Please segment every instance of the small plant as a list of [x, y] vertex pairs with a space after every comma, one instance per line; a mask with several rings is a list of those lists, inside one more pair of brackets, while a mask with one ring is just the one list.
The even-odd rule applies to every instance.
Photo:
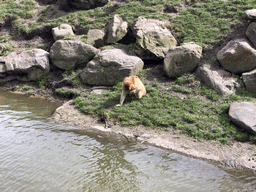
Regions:
[[31, 44], [30, 42], [30, 47], [34, 47], [35, 45], [35, 43], [33, 41]]
[[84, 83], [82, 81], [78, 80], [73, 80], [73, 84], [77, 87], [83, 88], [84, 87]]
[[83, 36], [79, 38], [84, 42], [87, 43], [87, 37], [85, 36]]
[[144, 69], [143, 69], [136, 75], [139, 77], [140, 77], [146, 74], [146, 70]]
[[70, 40], [74, 38], [72, 35], [65, 35], [65, 37], [64, 35], [62, 39], [65, 40]]
[[173, 85], [172, 88], [173, 91], [178, 92], [189, 94], [191, 93], [191, 91], [179, 86], [175, 85]]
[[37, 47], [37, 48], [45, 50], [45, 51], [49, 51], [48, 48], [48, 46], [43, 44], [39, 44]]
[[6, 42], [6, 41], [10, 40], [10, 37], [8, 36], [1, 36], [0, 39], [1, 44], [2, 42]]
[[65, 91], [62, 87], [61, 89], [56, 89], [55, 91], [56, 93], [61, 95], [67, 98], [70, 98], [74, 96], [75, 95], [77, 94], [75, 93], [70, 89], [66, 90]]
[[235, 139], [239, 141], [244, 142], [249, 140], [249, 136], [248, 133], [238, 133], [235, 135]]
[[202, 93], [206, 95], [207, 97], [208, 98], [214, 101], [218, 101], [220, 99], [220, 95], [217, 94], [216, 91], [213, 90], [205, 86], [203, 87], [202, 88]]
[[177, 78], [175, 82], [173, 83], [177, 84], [181, 84], [185, 82], [185, 78], [184, 75], [182, 76]]
[[6, 45], [5, 46], [4, 44], [5, 48], [2, 53], [1, 55], [4, 56], [8, 56], [6, 55], [10, 54], [11, 50], [12, 50], [10, 46]]
[[52, 6], [48, 5], [46, 6], [45, 6], [43, 10], [41, 12], [42, 15], [46, 16], [47, 15], [47, 11], [52, 8], [50, 7]]
[[242, 99], [242, 97], [238, 95], [233, 94], [230, 96], [233, 101], [241, 101]]
[[190, 83], [194, 82], [195, 78], [194, 76], [190, 76], [188, 79], [189, 84]]
[[195, 115], [189, 114], [185, 114], [183, 118], [185, 118], [183, 119], [189, 123], [193, 123], [196, 122], [197, 118]]
[[219, 141], [223, 144], [228, 144], [228, 143], [230, 140], [230, 138], [226, 138], [228, 137], [224, 138], [219, 138]]
[[23, 88], [27, 91], [31, 89], [31, 87], [27, 85], [23, 85], [25, 86]]
[[51, 16], [52, 15], [53, 16], [57, 14], [57, 10], [52, 10]]
[[161, 87], [158, 83], [157, 81], [153, 81], [152, 84], [152, 86], [156, 88], [158, 90], [162, 89], [161, 88]]
[[26, 96], [30, 96], [33, 95], [33, 91], [32, 90], [28, 90], [26, 93]]
[[134, 55], [135, 53], [134, 49], [135, 51], [135, 44], [130, 44], [129, 47], [129, 53], [130, 55]]
[[41, 89], [45, 89], [45, 87], [47, 83], [48, 82], [50, 77], [50, 73], [47, 73], [43, 75], [37, 82], [38, 87]]
[[17, 85], [17, 86], [14, 87], [10, 87], [10, 90], [15, 91], [21, 88], [21, 87]]
[[255, 144], [256, 142], [256, 136], [251, 136], [250, 135], [249, 140]]

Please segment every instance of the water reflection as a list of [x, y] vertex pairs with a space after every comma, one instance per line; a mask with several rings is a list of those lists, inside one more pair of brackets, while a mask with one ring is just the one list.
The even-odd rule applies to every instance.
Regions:
[[255, 191], [256, 185], [256, 177], [247, 173], [242, 172], [226, 171], [204, 161], [193, 159], [165, 150], [139, 144], [129, 143], [124, 140], [118, 140], [109, 136], [105, 136], [91, 133], [71, 127], [67, 127], [52, 124], [43, 120], [42, 116], [45, 118], [53, 112], [46, 109], [53, 110], [53, 103], [46, 101], [41, 104], [46, 106], [41, 110], [35, 109], [38, 108], [35, 104], [29, 104], [26, 97], [13, 95], [9, 96], [7, 102], [0, 93], [0, 191], [95, 191], [195, 191]]
[[4, 110], [5, 109], [10, 110], [23, 112], [25, 114], [24, 115], [28, 113], [33, 113], [33, 115], [28, 115], [26, 116], [31, 118], [35, 117], [39, 118], [44, 117], [49, 117], [55, 110], [55, 109], [61, 105], [60, 103], [51, 102], [51, 101], [46, 99], [40, 98], [27, 97], [27, 96], [19, 94], [14, 94], [10, 92], [6, 91], [4, 91], [1, 87], [0, 89], [0, 110]]

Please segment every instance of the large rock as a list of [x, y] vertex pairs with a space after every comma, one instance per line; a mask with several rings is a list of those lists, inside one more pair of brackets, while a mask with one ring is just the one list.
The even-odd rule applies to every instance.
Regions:
[[256, 22], [251, 22], [246, 31], [246, 35], [250, 41], [251, 41], [255, 48], [256, 46]]
[[166, 27], [164, 23], [164, 22], [158, 20], [152, 19], [148, 19], [141, 17], [139, 17], [134, 23], [132, 26], [132, 30], [134, 35], [136, 39], [136, 50], [135, 48], [136, 53], [140, 58], [145, 59], [163, 59], [171, 46], [176, 46], [177, 42], [176, 40], [171, 33]]
[[256, 66], [256, 50], [252, 48], [248, 41], [245, 39], [238, 39], [230, 41], [223, 49], [221, 49], [217, 54], [217, 58], [224, 69], [233, 73], [238, 74], [239, 74], [253, 70]]
[[86, 66], [87, 62], [88, 62], [93, 59], [93, 58], [99, 51], [99, 50], [92, 46], [85, 43], [79, 41], [67, 40], [57, 40], [52, 46], [50, 52], [50, 57], [53, 63], [58, 67], [65, 70], [69, 70], [78, 66]]
[[256, 134], [256, 104], [248, 102], [242, 102], [240, 103], [231, 103], [229, 111], [229, 116], [232, 122], [238, 126], [246, 130], [251, 133]]
[[199, 65], [199, 61], [201, 57], [202, 53], [202, 47], [196, 44], [188, 44], [176, 47], [171, 47], [168, 52], [164, 60], [164, 69], [168, 77], [176, 77], [181, 76], [186, 73], [191, 72]]
[[87, 43], [91, 44], [96, 47], [98, 48], [103, 46], [104, 44], [104, 39], [105, 33], [98, 29], [90, 29], [87, 34]]
[[49, 57], [49, 53], [41, 49], [34, 49], [32, 50], [24, 51], [19, 53], [15, 52], [13, 52], [5, 57], [0, 57], [0, 77], [2, 78], [0, 81], [3, 82], [14, 79], [17, 79], [23, 81], [35, 81], [39, 79], [46, 73], [50, 71]]
[[236, 79], [233, 76], [232, 78], [232, 74], [226, 71], [221, 68], [219, 68], [205, 64], [206, 65], [199, 66], [196, 71], [196, 76], [200, 78], [204, 83], [216, 91], [220, 94], [224, 96], [228, 96], [235, 93], [236, 91], [240, 86]]
[[249, 92], [256, 93], [256, 69], [249, 72], [245, 73], [242, 74], [242, 76], [243, 80], [245, 84], [246, 88]]
[[52, 29], [52, 34], [55, 41], [58, 40], [63, 39], [64, 36], [69, 35], [74, 36], [74, 34], [72, 28], [69, 24], [61, 24], [60, 26], [53, 28]]
[[126, 77], [131, 75], [135, 75], [142, 69], [144, 64], [142, 60], [139, 58], [135, 56], [131, 56], [126, 54], [123, 50], [119, 49], [108, 49], [110, 50], [105, 50], [96, 55], [92, 61], [90, 61], [81, 73], [80, 76], [83, 82], [87, 84], [94, 85], [105, 85], [112, 86], [121, 81]]
[[256, 19], [256, 9], [250, 9], [252, 10], [247, 10], [245, 13], [245, 19], [254, 20]]
[[103, 6], [108, 3], [108, 0], [66, 0], [67, 3], [74, 8], [79, 9], [87, 9], [85, 10], [95, 8], [101, 6]]
[[110, 20], [107, 27], [107, 43], [109, 44], [118, 42], [120, 40], [127, 34], [128, 30], [128, 22], [123, 20], [121, 17], [116, 14]]

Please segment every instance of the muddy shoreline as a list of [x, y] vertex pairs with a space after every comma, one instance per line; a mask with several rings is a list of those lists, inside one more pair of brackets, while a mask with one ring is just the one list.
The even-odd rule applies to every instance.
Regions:
[[216, 163], [219, 165], [240, 170], [244, 170], [256, 174], [256, 146], [249, 143], [245, 143], [235, 142], [231, 145], [221, 145], [221, 144], [208, 141], [196, 141], [192, 138], [174, 131], [164, 131], [150, 128], [140, 125], [142, 126], [131, 127], [119, 125], [112, 122], [108, 122], [106, 127], [105, 121], [83, 113], [70, 101], [66, 102], [53, 113], [51, 119], [54, 123], [58, 123], [63, 125], [76, 127], [88, 131], [114, 136], [114, 137], [126, 139], [131, 142], [139, 142], [166, 149], [194, 158], [205, 160]]

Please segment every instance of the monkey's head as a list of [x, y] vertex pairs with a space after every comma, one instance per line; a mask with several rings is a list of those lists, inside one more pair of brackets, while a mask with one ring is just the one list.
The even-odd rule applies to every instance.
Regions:
[[134, 85], [129, 82], [124, 82], [123, 87], [124, 90], [128, 92], [129, 92], [134, 89]]

